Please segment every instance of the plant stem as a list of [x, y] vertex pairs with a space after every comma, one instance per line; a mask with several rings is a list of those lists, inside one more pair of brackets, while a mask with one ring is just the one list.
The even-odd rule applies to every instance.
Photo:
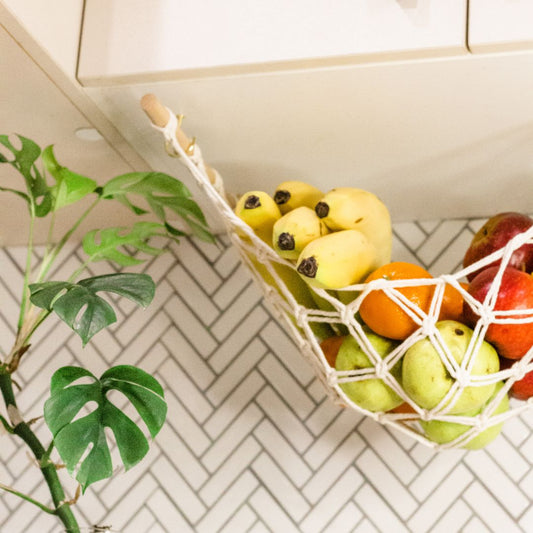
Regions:
[[63, 236], [61, 239], [44, 258], [36, 281], [38, 282], [43, 281], [50, 269], [53, 263], [61, 251], [63, 247], [69, 240], [72, 235], [78, 228], [85, 219], [101, 200], [99, 195], [94, 202], [86, 209], [74, 224]]
[[56, 515], [60, 519], [66, 530], [70, 533], [79, 533], [80, 529], [66, 496], [54, 464], [49, 460], [49, 454], [30, 427], [21, 417], [17, 407], [13, 389], [13, 385], [11, 374], [7, 373], [0, 373], [0, 389], [13, 426], [13, 432], [23, 440], [31, 450], [38, 463], [42, 474], [46, 482], [50, 492], [54, 506], [51, 513]]
[[28, 288], [31, 269], [31, 265], [33, 250], [34, 227], [35, 219], [35, 207], [33, 202], [29, 202], [30, 220], [29, 224], [28, 245], [27, 244], [26, 263], [23, 284], [21, 299], [21, 303], [18, 324], [19, 332], [22, 327], [24, 322], [28, 300]]

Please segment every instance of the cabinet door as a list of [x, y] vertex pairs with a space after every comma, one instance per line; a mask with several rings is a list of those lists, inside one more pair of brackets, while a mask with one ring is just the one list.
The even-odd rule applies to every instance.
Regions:
[[533, 48], [533, 0], [470, 0], [469, 13], [469, 47], [472, 52], [486, 52], [528, 48]]
[[187, 75], [229, 73], [332, 64], [391, 57], [465, 52], [466, 0], [294, 0], [273, 0], [257, 2], [246, 0], [200, 0], [193, 2], [177, 2], [173, 0], [86, 0], [79, 72], [79, 79], [86, 84], [96, 85], [106, 80], [119, 80], [124, 77], [135, 80], [154, 79], [167, 73]]

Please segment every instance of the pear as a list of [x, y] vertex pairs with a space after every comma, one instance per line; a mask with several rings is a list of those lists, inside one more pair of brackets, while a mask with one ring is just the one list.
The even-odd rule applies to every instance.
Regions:
[[[368, 378], [340, 383], [339, 386], [352, 401], [363, 409], [374, 412], [388, 411], [402, 404], [404, 400], [388, 385], [382, 379], [374, 378]], [[349, 335], [344, 338], [337, 354], [335, 362], [335, 370], [344, 371], [372, 368], [373, 364], [359, 343], [353, 336]], [[366, 337], [379, 356], [383, 358], [391, 352], [398, 344], [394, 341], [380, 336], [365, 328]], [[401, 361], [391, 371], [392, 375], [399, 380], [401, 368]]]
[[[403, 359], [402, 370], [402, 381], [404, 390], [413, 401], [422, 408], [431, 409], [437, 406], [444, 398], [454, 383], [455, 379], [448, 371], [435, 347], [429, 338], [425, 337], [415, 343], [407, 349]], [[460, 364], [466, 353], [473, 334], [472, 330], [463, 324], [452, 320], [437, 322], [436, 327], [446, 347], [455, 361]], [[447, 412], [449, 414], [456, 414], [468, 412], [481, 407], [494, 392], [495, 382], [486, 385], [474, 386], [465, 386]], [[487, 341], [483, 341], [474, 355], [475, 359], [471, 368], [471, 375], [488, 375], [499, 371], [499, 358], [495, 349]]]
[[[462, 435], [472, 427], [471, 425], [453, 422], [437, 420], [419, 421], [426, 435], [430, 440], [440, 444], [451, 442]], [[500, 433], [503, 426], [503, 422], [490, 425], [474, 437], [469, 440], [460, 447], [471, 450], [477, 450], [483, 448], [495, 439]], [[493, 416], [509, 411], [509, 398], [506, 393], [491, 415]], [[495, 391], [486, 404], [491, 403], [503, 386], [503, 382], [498, 382], [495, 387]], [[482, 412], [483, 408], [480, 408], [465, 414], [461, 416], [476, 416]]]

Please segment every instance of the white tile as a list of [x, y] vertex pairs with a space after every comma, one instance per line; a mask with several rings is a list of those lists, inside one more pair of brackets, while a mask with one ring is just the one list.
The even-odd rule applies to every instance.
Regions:
[[512, 533], [521, 531], [519, 527], [510, 515], [506, 507], [491, 494], [480, 482], [476, 481], [464, 492], [464, 500], [474, 509], [479, 510], [479, 516], [490, 529], [494, 531], [503, 531]]
[[239, 445], [235, 447], [234, 451], [213, 475], [203, 484], [198, 493], [207, 506], [212, 506], [223, 494], [233, 482], [235, 478], [240, 476], [244, 471], [250, 467], [256, 458], [261, 452], [261, 447], [254, 438], [249, 437]]
[[439, 453], [432, 452], [432, 459], [425, 466], [409, 486], [411, 493], [421, 502], [428, 498], [441, 482], [456, 465], [460, 463], [466, 453], [464, 450], [447, 450]]
[[205, 422], [204, 427], [205, 431], [213, 438], [217, 438], [228, 426], [246, 407], [252, 399], [256, 397], [264, 384], [264, 380], [258, 373], [254, 371], [245, 378], [234, 391], [230, 394], [209, 419]]
[[391, 512], [396, 512], [401, 518], [405, 520], [417, 509], [418, 505], [405, 486], [401, 484], [398, 480], [377, 455], [371, 449], [367, 449], [356, 459], [356, 465], [364, 477], [371, 482], [375, 489], [391, 508]]
[[351, 499], [353, 494], [363, 482], [361, 477], [354, 467], [348, 467], [338, 479], [332, 488], [325, 493], [324, 497], [319, 500], [313, 507], [305, 518], [301, 523], [301, 530], [305, 533], [319, 533], [328, 528], [332, 531], [339, 532], [343, 530], [348, 531], [347, 528], [358, 522], [363, 514], [353, 505], [344, 505]]
[[170, 271], [166, 277], [167, 281], [169, 282], [183, 301], [192, 303], [191, 307], [203, 323], [207, 325], [211, 324], [219, 316], [219, 309], [213, 304], [211, 296], [206, 293], [188, 273], [182, 266], [178, 264]]
[[257, 479], [249, 472], [244, 472], [233, 484], [209, 510], [197, 524], [195, 531], [198, 533], [211, 533], [220, 529], [224, 526], [226, 522], [232, 518], [236, 511], [249, 497], [257, 487], [259, 483]]
[[299, 522], [309, 510], [310, 506], [298, 489], [287, 476], [266, 453], [262, 453], [252, 464], [252, 470], [265, 488], [271, 493], [282, 499], [283, 505], [293, 520]]
[[[343, 473], [347, 470], [364, 448], [364, 443], [360, 437], [356, 434], [352, 433], [335, 449], [324, 463], [316, 471], [303, 488], [302, 492], [313, 504], [317, 504], [326, 494]], [[362, 478], [358, 473], [355, 477], [355, 470], [354, 473], [354, 478], [358, 480], [358, 484], [362, 482]]]
[[273, 390], [270, 386], [262, 390], [257, 397], [256, 401], [273, 423], [286, 437], [291, 444], [297, 451], [302, 452], [309, 447], [313, 440], [311, 434], [300, 420], [294, 413]]
[[187, 374], [201, 389], [205, 389], [212, 383], [215, 378], [215, 374], [197, 351], [187, 341], [178, 329], [170, 329], [162, 336], [161, 340], [171, 357], [176, 360]]
[[[347, 533], [355, 530], [353, 526], [361, 520], [362, 514], [356, 505], [351, 500], [341, 509], [336, 512], [333, 519], [328, 523], [324, 529], [324, 533]], [[363, 525], [359, 524], [357, 531], [363, 531]]]
[[[266, 347], [258, 338], [254, 338], [241, 352], [233, 352], [234, 358], [232, 361], [205, 392], [205, 395], [213, 405], [219, 406], [238, 385], [256, 366], [266, 352]], [[212, 357], [210, 363], [214, 362]]]
[[212, 406], [205, 396], [188, 374], [174, 360], [167, 358], [161, 366], [161, 374], [165, 382], [169, 388], [175, 389], [175, 393], [181, 402], [193, 416], [198, 423], [202, 423], [212, 414], [214, 410]]
[[365, 484], [356, 494], [354, 498], [355, 502], [358, 506], [366, 515], [368, 519], [378, 531], [383, 532], [408, 533], [408, 529], [403, 522], [383, 498], [382, 494], [377, 493], [371, 485]]
[[265, 488], [260, 487], [255, 492], [250, 499], [250, 505], [268, 528], [272, 531], [287, 533], [299, 533], [299, 529], [296, 525], [290, 518], [280, 502], [276, 501]]
[[228, 521], [223, 527], [220, 531], [220, 533], [233, 533], [239, 531], [251, 531], [250, 527], [251, 528], [256, 521], [257, 517], [255, 513], [251, 510], [249, 506], [244, 506], [239, 509], [236, 512]]
[[257, 368], [265, 378], [273, 387], [277, 392], [298, 416], [302, 419], [306, 418], [314, 408], [315, 404], [306, 393], [298, 384], [291, 374], [281, 364], [278, 359], [271, 354], [269, 354], [262, 359]]
[[258, 350], [262, 354], [266, 351], [262, 340], [256, 336], [270, 320], [270, 316], [266, 313], [262, 307], [256, 307], [233, 331], [229, 331], [223, 340], [213, 352], [209, 359], [209, 364], [214, 371], [220, 374], [225, 371], [226, 367], [241, 353], [246, 354], [248, 350], [253, 351]]
[[418, 467], [410, 457], [398, 444], [392, 437], [385, 427], [369, 418], [365, 418], [357, 428], [363, 434], [374, 450], [387, 465], [390, 470], [404, 483], [408, 483], [418, 474]]
[[509, 478], [497, 462], [492, 459], [483, 449], [477, 452], [470, 453], [465, 456], [465, 463], [485, 486], [497, 499], [500, 504], [511, 516], [518, 517], [529, 505], [529, 501], [522, 491]]
[[284, 436], [269, 420], [264, 419], [257, 427], [253, 433], [264, 449], [280, 467], [297, 487], [301, 487], [311, 476], [312, 472], [300, 455], [291, 445]]
[[[148, 499], [146, 504], [153, 514], [158, 517], [158, 521], [165, 531], [180, 531], [180, 533], [193, 533], [194, 530], [184, 517], [169, 499], [167, 494], [161, 489], [157, 489]], [[127, 513], [127, 509], [123, 511]]]
[[461, 500], [456, 500], [443, 514], [436, 524], [431, 527], [431, 533], [449, 533], [455, 531], [461, 531], [466, 522], [472, 517], [472, 510]]
[[337, 416], [333, 421], [313, 442], [305, 454], [304, 459], [314, 468], [318, 468], [328, 459], [342, 441], [354, 431], [361, 419], [360, 415], [348, 409], [340, 409]]
[[261, 410], [254, 404], [249, 404], [223, 432], [201, 458], [201, 462], [209, 472], [215, 472], [230, 456], [233, 452], [235, 448], [254, 428], [264, 416]]
[[448, 476], [441, 481], [439, 485], [409, 519], [408, 524], [412, 531], [417, 532], [431, 531], [434, 523], [448, 507], [452, 505], [455, 500], [461, 497], [462, 493], [468, 486], [472, 480], [473, 476], [461, 463], [450, 472]]

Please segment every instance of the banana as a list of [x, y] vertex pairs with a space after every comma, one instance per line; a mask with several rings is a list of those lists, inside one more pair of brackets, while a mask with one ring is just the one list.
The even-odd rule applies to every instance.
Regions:
[[317, 238], [330, 232], [324, 223], [312, 208], [305, 206], [300, 206], [286, 213], [274, 223], [272, 234], [272, 243], [273, 247], [280, 256], [286, 259], [293, 260], [297, 260], [300, 253], [307, 244]]
[[354, 229], [358, 230], [366, 236], [371, 243], [376, 247], [377, 261], [376, 267], [391, 262], [392, 246], [392, 228], [390, 214], [385, 204], [374, 194], [366, 190], [350, 187], [341, 187], [329, 190], [315, 206], [315, 210], [317, 214], [331, 231]]
[[362, 232], [354, 229], [349, 229], [333, 232], [311, 241], [302, 251], [297, 261], [296, 268], [301, 277], [312, 287], [327, 289], [338, 289], [361, 282], [365, 279], [368, 274], [376, 268], [376, 251], [375, 247]]
[[[281, 218], [281, 214], [277, 205], [267, 193], [260, 191], [251, 191], [240, 197], [234, 210], [237, 216], [251, 227], [256, 235], [262, 239], [267, 245], [272, 246], [272, 232], [275, 222]], [[271, 261], [274, 270], [279, 282], [265, 264], [259, 261], [255, 254], [242, 249], [253, 266], [256, 272], [268, 286], [276, 290], [284, 299], [289, 300], [280, 285], [282, 283], [298, 304], [310, 309], [317, 309], [316, 304], [307, 285], [293, 268], [275, 261]], [[327, 322], [314, 322], [310, 321], [309, 325], [315, 336], [320, 340], [335, 334]], [[242, 239], [249, 243], [251, 239], [241, 235]], [[298, 328], [296, 321], [291, 317]]]
[[243, 194], [239, 199], [234, 209], [235, 214], [242, 220], [251, 227], [258, 236], [268, 244], [272, 245], [272, 230], [275, 222], [280, 219], [282, 215], [277, 205], [269, 194], [263, 191], [255, 190]]
[[317, 202], [324, 196], [323, 192], [314, 186], [302, 181], [294, 180], [289, 180], [281, 183], [277, 186], [273, 196], [274, 200], [279, 207], [280, 211], [284, 214], [298, 207], [303, 206], [314, 208]]

